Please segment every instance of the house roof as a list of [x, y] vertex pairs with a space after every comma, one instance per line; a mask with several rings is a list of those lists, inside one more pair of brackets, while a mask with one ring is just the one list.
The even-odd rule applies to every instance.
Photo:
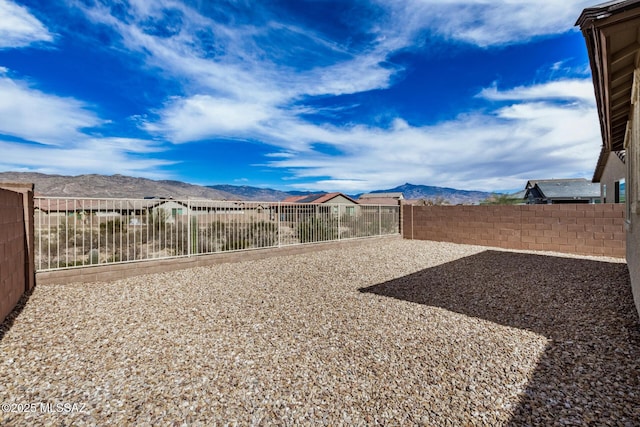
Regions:
[[109, 211], [132, 210], [147, 209], [155, 206], [164, 201], [156, 200], [138, 200], [116, 199], [76, 199], [34, 198], [34, 208], [38, 209], [45, 212], [89, 211]]
[[583, 178], [569, 178], [565, 179], [544, 179], [532, 180], [528, 180], [524, 190], [526, 191], [527, 190], [534, 187], [537, 183], [559, 183], [582, 182], [587, 182], [587, 180]]
[[363, 199], [379, 199], [377, 198], [392, 199], [401, 200], [405, 198], [402, 192], [376, 192], [374, 193], [366, 193], [359, 196], [358, 200]]
[[545, 180], [539, 181], [531, 188], [527, 192], [527, 197], [530, 192], [539, 193], [543, 198], [552, 199], [591, 199], [600, 197], [600, 188], [599, 184], [591, 182], [585, 179], [575, 180], [571, 179], [565, 180]]
[[369, 198], [363, 198], [365, 199], [360, 198], [356, 201], [360, 204], [367, 205], [398, 205], [399, 202], [405, 199], [391, 198], [384, 197], [376, 198], [371, 197]]
[[404, 200], [404, 196], [402, 192], [379, 192], [375, 193], [368, 193], [360, 195], [358, 199], [358, 203], [362, 204], [371, 205], [397, 205], [402, 200]]
[[526, 189], [518, 192], [513, 193], [508, 195], [510, 198], [517, 199], [524, 199], [526, 196]]
[[316, 194], [297, 196], [293, 196], [285, 198], [282, 202], [291, 203], [301, 203], [320, 204], [325, 203], [337, 197], [341, 196], [356, 204], [358, 203], [348, 196], [342, 193], [335, 192], [333, 193], [326, 193]]
[[609, 152], [624, 150], [627, 125], [631, 109], [631, 94], [635, 69], [640, 45], [638, 41], [638, 31], [640, 27], [640, 0], [618, 0], [604, 3], [584, 9], [576, 23], [580, 27], [586, 42], [600, 122], [603, 145], [594, 173], [593, 182], [599, 181], [603, 172]]
[[[177, 204], [186, 207], [197, 208], [238, 209], [242, 209], [248, 205], [244, 202], [218, 201], [193, 199], [189, 200], [157, 199], [76, 199], [34, 198], [34, 208], [47, 212], [86, 211], [130, 211], [156, 208], [166, 204]], [[249, 206], [256, 208], [257, 206], [249, 201]], [[264, 207], [265, 205], [257, 205]]]

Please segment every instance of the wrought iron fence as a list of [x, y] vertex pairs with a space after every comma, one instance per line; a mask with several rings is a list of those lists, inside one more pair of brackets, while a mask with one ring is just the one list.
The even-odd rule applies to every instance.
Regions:
[[395, 234], [399, 234], [399, 206], [334, 204], [297, 204], [274, 202], [154, 199], [107, 199], [35, 197], [35, 262], [37, 271], [44, 271], [93, 265], [189, 256], [222, 252], [274, 247]]

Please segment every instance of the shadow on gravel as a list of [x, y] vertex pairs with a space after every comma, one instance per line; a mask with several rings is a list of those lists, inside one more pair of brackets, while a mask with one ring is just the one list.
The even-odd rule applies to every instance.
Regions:
[[511, 420], [512, 426], [557, 424], [594, 425], [640, 425], [640, 325], [633, 301], [626, 264], [498, 251], [487, 251], [425, 270], [408, 276], [366, 288], [359, 291], [441, 308], [508, 326], [532, 331], [549, 338], [549, 344], [540, 360]]
[[30, 290], [24, 293], [18, 301], [16, 305], [12, 311], [8, 314], [2, 323], [0, 323], [0, 342], [4, 338], [5, 334], [10, 330], [16, 319], [20, 314], [26, 305], [33, 292], [35, 287]]

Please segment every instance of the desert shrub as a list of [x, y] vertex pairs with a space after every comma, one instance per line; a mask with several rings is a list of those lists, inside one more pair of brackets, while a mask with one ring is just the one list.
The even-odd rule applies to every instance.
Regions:
[[321, 241], [332, 240], [337, 238], [337, 223], [331, 220], [312, 217], [299, 223], [297, 228], [298, 234], [298, 238], [300, 243], [316, 242]]
[[276, 223], [265, 221], [260, 221], [249, 224], [248, 238], [250, 239], [254, 247], [267, 247], [276, 245], [278, 240], [278, 229]]
[[233, 238], [226, 241], [222, 248], [223, 251], [238, 250], [245, 249], [249, 247], [249, 243], [246, 239], [239, 237], [241, 238]]
[[112, 219], [114, 220], [109, 220], [103, 223], [100, 223], [100, 230], [103, 235], [108, 234], [106, 235], [111, 235], [119, 233], [127, 233], [127, 226], [123, 227], [123, 223], [121, 219]]
[[514, 197], [513, 195], [505, 194], [494, 194], [479, 203], [482, 205], [514, 205], [523, 204], [524, 200], [522, 198]]

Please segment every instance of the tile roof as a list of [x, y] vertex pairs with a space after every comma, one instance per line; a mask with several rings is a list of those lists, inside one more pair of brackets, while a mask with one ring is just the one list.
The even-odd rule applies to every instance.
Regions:
[[297, 196], [293, 196], [285, 198], [282, 202], [291, 203], [303, 203], [320, 204], [325, 203], [335, 198], [340, 196], [345, 198], [352, 202], [357, 204], [357, 202], [348, 196], [342, 193], [336, 192], [331, 193], [326, 193], [316, 194]]
[[303, 195], [291, 196], [286, 198], [281, 202], [292, 203], [310, 203], [315, 200], [322, 195], [320, 194], [312, 194], [310, 195]]
[[404, 199], [404, 196], [402, 192], [376, 192], [374, 193], [366, 193], [359, 196], [359, 199], [378, 198], [385, 198]]
[[377, 198], [369, 197], [364, 199], [360, 198], [357, 200], [359, 204], [372, 205], [398, 205], [400, 201], [405, 199], [401, 199], [386, 197], [381, 197]]
[[587, 180], [583, 178], [571, 178], [567, 179], [542, 179], [528, 180], [524, 190], [526, 190], [533, 187], [538, 183], [550, 183], [554, 184], [558, 183], [560, 184], [564, 183], [579, 182], [587, 182]]
[[600, 198], [600, 185], [596, 183], [593, 183], [585, 179], [560, 179], [558, 180], [540, 180], [535, 182], [535, 188], [541, 193], [544, 198], [553, 199], [579, 199]]

